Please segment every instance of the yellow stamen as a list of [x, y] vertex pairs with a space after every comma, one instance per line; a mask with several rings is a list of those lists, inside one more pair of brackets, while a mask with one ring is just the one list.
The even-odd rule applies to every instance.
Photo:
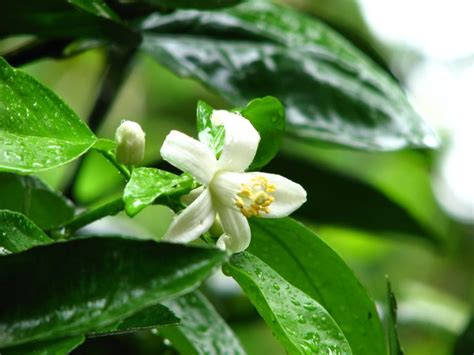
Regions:
[[241, 184], [241, 190], [236, 195], [234, 199], [234, 203], [244, 216], [248, 218], [254, 216], [258, 216], [262, 213], [268, 214], [270, 210], [269, 206], [276, 200], [270, 194], [276, 191], [276, 185], [269, 183], [268, 179], [263, 176], [258, 176], [251, 179], [249, 183], [245, 184]]

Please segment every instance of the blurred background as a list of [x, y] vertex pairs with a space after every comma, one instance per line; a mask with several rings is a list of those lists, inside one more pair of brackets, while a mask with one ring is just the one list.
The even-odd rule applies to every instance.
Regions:
[[[474, 165], [472, 156], [474, 152], [474, 40], [473, 2], [468, 0], [434, 1], [384, 0], [289, 0], [283, 2], [329, 24], [394, 76], [403, 86], [417, 110], [440, 134], [442, 145], [439, 151], [407, 151], [384, 153], [369, 153], [322, 145], [313, 145], [289, 139], [284, 143], [281, 155], [267, 170], [284, 172], [289, 158], [300, 159], [300, 169], [293, 178], [305, 186], [313, 203], [332, 203], [331, 208], [343, 215], [353, 209], [367, 209], [375, 214], [386, 213], [387, 221], [393, 217], [390, 211], [377, 210], [371, 199], [384, 199], [395, 203], [420, 223], [420, 230], [430, 231], [431, 238], [423, 233], [405, 233], [402, 228], [386, 229], [363, 220], [359, 223], [346, 222], [343, 217], [314, 221], [308, 211], [303, 209], [298, 217], [315, 230], [351, 267], [374, 299], [383, 303], [385, 298], [385, 274], [390, 277], [398, 302], [398, 314], [401, 343], [407, 354], [452, 354], [472, 354], [474, 350], [466, 347], [474, 332], [465, 331], [471, 319], [474, 300]], [[140, 54], [131, 67], [125, 83], [97, 135], [113, 139], [115, 129], [123, 119], [135, 120], [142, 125], [147, 135], [146, 165], [160, 165], [159, 149], [167, 133], [174, 128], [195, 136], [195, 106], [199, 98], [218, 108], [229, 108], [229, 104], [196, 82], [176, 77], [145, 54]], [[89, 115], [105, 67], [105, 53], [98, 48], [67, 60], [42, 60], [23, 68], [56, 92], [85, 120]], [[222, 275], [217, 275], [203, 288], [233, 328], [250, 354], [285, 353], [251, 305], [240, 293], [238, 286]], [[84, 159], [75, 186], [68, 192], [83, 206], [98, 205], [118, 196], [123, 186], [122, 177], [97, 154], [91, 152]], [[151, 206], [131, 220], [121, 215], [100, 221], [91, 227], [95, 233], [105, 227], [144, 238], [160, 239], [173, 214], [165, 207]], [[114, 353], [114, 349], [130, 349], [131, 353], [156, 353], [156, 336], [145, 333], [131, 336], [111, 337], [89, 341], [77, 353]], [[69, 165], [40, 174], [53, 187], [68, 190], [67, 182], [75, 167]], [[340, 183], [335, 183], [331, 176], [340, 177]], [[0, 45], [5, 48], [13, 44], [5, 42]], [[355, 189], [361, 193], [345, 193]]]

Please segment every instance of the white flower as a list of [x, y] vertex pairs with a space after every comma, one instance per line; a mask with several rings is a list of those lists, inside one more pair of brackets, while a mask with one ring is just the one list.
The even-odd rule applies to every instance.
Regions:
[[237, 114], [222, 110], [213, 111], [212, 119], [213, 125], [223, 125], [225, 129], [225, 142], [219, 159], [217, 160], [212, 150], [203, 143], [178, 131], [171, 131], [166, 138], [161, 149], [162, 158], [183, 171], [192, 175], [203, 186], [192, 191], [189, 197], [192, 202], [175, 218], [163, 239], [171, 242], [186, 243], [196, 239], [210, 228], [218, 215], [224, 232], [217, 242], [217, 246], [235, 253], [245, 250], [249, 246], [251, 235], [247, 217], [277, 218], [287, 216], [301, 206], [306, 200], [306, 192], [302, 186], [279, 175], [257, 172], [244, 172], [254, 160], [260, 139], [260, 135], [248, 120]]

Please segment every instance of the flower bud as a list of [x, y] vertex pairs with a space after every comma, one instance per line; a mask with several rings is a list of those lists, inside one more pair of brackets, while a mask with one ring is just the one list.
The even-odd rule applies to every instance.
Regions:
[[115, 139], [117, 143], [116, 155], [118, 162], [127, 165], [136, 165], [143, 161], [145, 145], [145, 134], [140, 125], [136, 122], [125, 120], [121, 124], [116, 130]]

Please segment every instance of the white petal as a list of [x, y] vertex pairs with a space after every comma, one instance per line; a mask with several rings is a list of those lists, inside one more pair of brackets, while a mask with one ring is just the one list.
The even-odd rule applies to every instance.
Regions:
[[215, 110], [212, 115], [212, 122], [216, 125], [223, 125], [225, 128], [225, 142], [218, 164], [218, 169], [223, 170], [240, 172], [245, 170], [252, 162], [256, 153], [260, 139], [260, 135], [247, 119], [238, 114], [223, 110]]
[[244, 250], [249, 246], [251, 237], [250, 227], [246, 218], [236, 209], [223, 206], [218, 206], [218, 214], [225, 234], [221, 236], [217, 242], [217, 246], [222, 249], [224, 249], [234, 253], [240, 252]]
[[300, 207], [306, 200], [306, 192], [302, 186], [280, 175], [257, 172], [245, 173], [223, 172], [216, 175], [210, 187], [215, 197], [220, 203], [230, 207], [235, 207], [235, 196], [241, 189], [243, 185], [252, 185], [252, 180], [259, 176], [266, 178], [270, 184], [275, 185], [275, 191], [268, 194], [275, 199], [269, 206], [269, 213], [260, 213], [259, 216], [265, 218], [277, 218], [287, 216]]
[[300, 207], [307, 199], [307, 194], [305, 189], [301, 185], [290, 180], [280, 175], [265, 173], [248, 173], [248, 175], [255, 176], [262, 176], [269, 180], [270, 183], [276, 185], [276, 190], [271, 194], [274, 198], [274, 202], [270, 205], [268, 214], [262, 214], [261, 217], [266, 218], [278, 218], [288, 216]]
[[199, 141], [184, 134], [178, 131], [172, 130], [167, 136], [161, 148], [160, 153], [163, 159], [181, 170], [190, 174], [198, 181], [204, 185], [208, 185], [212, 179], [216, 170], [216, 160], [214, 154], [209, 148]]
[[163, 238], [164, 241], [169, 241], [175, 243], [187, 243], [198, 238], [211, 227], [215, 219], [215, 211], [213, 207], [210, 193], [208, 189], [205, 189], [194, 202], [193, 202], [179, 214], [175, 217], [168, 230]]

